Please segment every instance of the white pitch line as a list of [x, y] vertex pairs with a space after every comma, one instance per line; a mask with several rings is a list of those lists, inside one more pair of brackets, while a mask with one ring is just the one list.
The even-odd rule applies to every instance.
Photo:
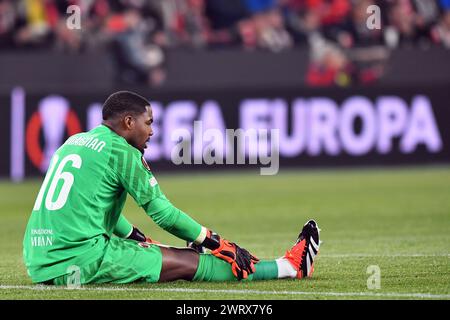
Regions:
[[234, 294], [238, 294], [273, 295], [298, 295], [321, 296], [343, 297], [354, 296], [373, 297], [396, 298], [450, 299], [450, 294], [409, 293], [382, 293], [360, 292], [317, 292], [295, 291], [273, 291], [251, 290], [231, 290], [209, 289], [196, 289], [174, 288], [133, 288], [111, 287], [94, 287], [84, 286], [74, 289], [70, 289], [66, 287], [60, 287], [37, 285], [33, 286], [19, 285], [0, 285], [0, 290], [6, 290], [17, 289], [43, 291], [72, 291], [74, 290], [85, 291], [130, 292], [170, 292], [193, 293], [211, 293]]

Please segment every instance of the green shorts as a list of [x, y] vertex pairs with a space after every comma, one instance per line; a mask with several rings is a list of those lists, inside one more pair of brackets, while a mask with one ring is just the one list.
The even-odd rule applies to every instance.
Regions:
[[77, 283], [81, 284], [116, 283], [149, 282], [153, 283], [158, 281], [162, 267], [162, 254], [160, 248], [156, 245], [151, 245], [130, 240], [114, 237], [109, 240], [103, 258], [88, 265], [72, 268], [72, 273], [61, 276], [53, 280], [53, 284], [58, 285], [64, 285]]

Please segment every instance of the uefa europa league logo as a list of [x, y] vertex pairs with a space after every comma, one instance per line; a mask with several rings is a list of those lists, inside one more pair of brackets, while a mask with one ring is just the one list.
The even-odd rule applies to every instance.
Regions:
[[61, 144], [66, 126], [66, 120], [67, 114], [70, 109], [67, 100], [62, 97], [56, 96], [49, 96], [41, 101], [39, 105], [39, 110], [42, 120], [44, 140], [46, 141], [44, 149], [44, 158], [41, 164], [41, 170], [46, 170], [49, 164], [51, 158]]

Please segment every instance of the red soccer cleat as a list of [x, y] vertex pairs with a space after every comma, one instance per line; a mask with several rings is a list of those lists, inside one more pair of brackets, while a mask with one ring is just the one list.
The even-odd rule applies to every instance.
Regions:
[[296, 241], [295, 245], [289, 250], [285, 254], [284, 258], [288, 260], [291, 264], [297, 271], [297, 278], [311, 277], [313, 273], [314, 269], [314, 260], [318, 253], [320, 244], [319, 235], [320, 230], [314, 220], [309, 220], [304, 226]]

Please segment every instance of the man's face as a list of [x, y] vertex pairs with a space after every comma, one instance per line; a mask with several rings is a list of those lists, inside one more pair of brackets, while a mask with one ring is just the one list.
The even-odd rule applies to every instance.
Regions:
[[146, 106], [146, 111], [139, 115], [134, 117], [134, 125], [131, 132], [129, 142], [132, 145], [143, 153], [151, 136], [153, 135], [153, 131], [151, 126], [153, 122], [152, 110], [150, 106]]

